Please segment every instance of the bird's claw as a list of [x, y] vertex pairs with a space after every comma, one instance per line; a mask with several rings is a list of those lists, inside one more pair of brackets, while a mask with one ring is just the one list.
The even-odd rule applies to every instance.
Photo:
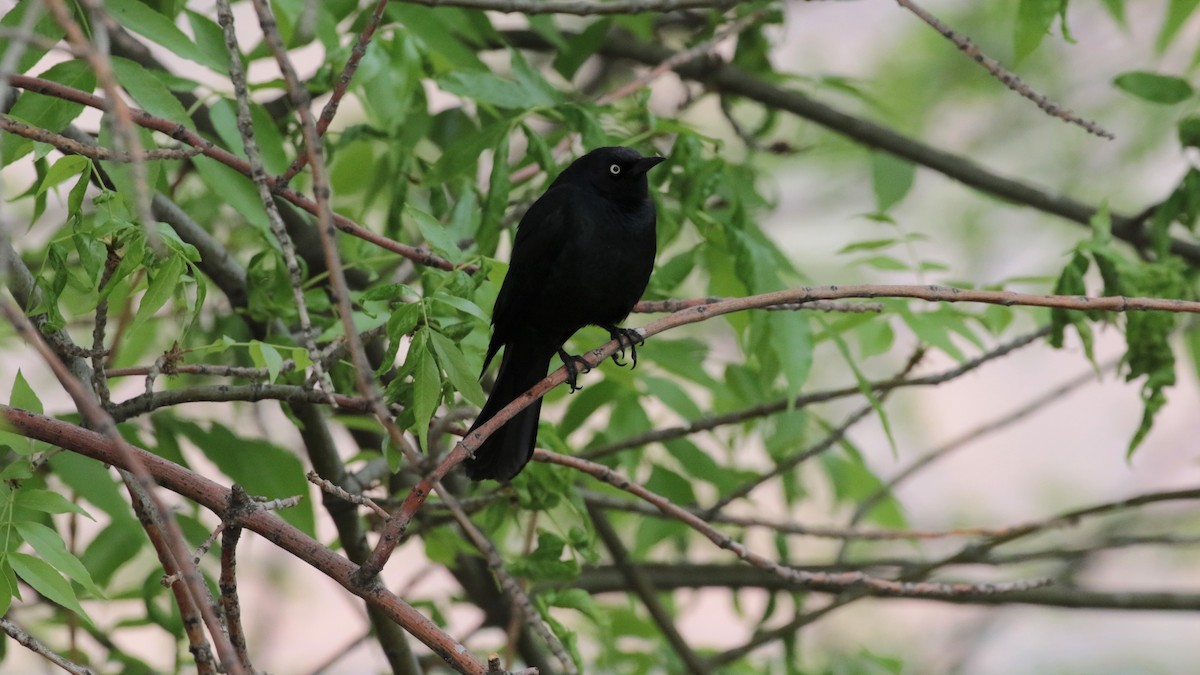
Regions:
[[621, 359], [625, 356], [625, 352], [627, 348], [629, 349], [632, 363], [631, 368], [635, 368], [638, 360], [636, 346], [644, 342], [644, 338], [637, 329], [615, 327], [609, 325], [610, 339], [617, 340], [620, 350], [612, 355], [612, 359], [617, 365], [622, 367], [626, 365]]
[[570, 394], [583, 388], [577, 384], [578, 376], [581, 373], [587, 373], [591, 371], [591, 366], [584, 357], [567, 353], [565, 350], [560, 349], [558, 353], [563, 362], [567, 372], [567, 377], [566, 381], [570, 388]]

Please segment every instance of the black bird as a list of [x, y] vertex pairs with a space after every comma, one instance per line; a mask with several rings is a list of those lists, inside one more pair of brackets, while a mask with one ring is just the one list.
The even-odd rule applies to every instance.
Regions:
[[[525, 214], [517, 229], [508, 272], [495, 303], [492, 320], [494, 329], [484, 364], [484, 371], [501, 347], [505, 349], [492, 393], [469, 431], [473, 431], [546, 376], [552, 356], [559, 354], [568, 370], [570, 386], [574, 392], [579, 367], [587, 365], [561, 348], [583, 326], [598, 325], [631, 349], [634, 364], [639, 333], [616, 326], [625, 319], [646, 288], [656, 256], [656, 210], [648, 191], [646, 172], [664, 159], [660, 157], [645, 157], [627, 147], [605, 147], [591, 151], [569, 165]], [[465, 464], [467, 475], [474, 480], [511, 480], [528, 462], [534, 452], [541, 402], [539, 398], [485, 440]]]

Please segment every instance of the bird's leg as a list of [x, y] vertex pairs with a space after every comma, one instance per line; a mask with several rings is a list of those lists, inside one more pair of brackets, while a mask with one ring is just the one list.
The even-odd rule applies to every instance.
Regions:
[[584, 357], [567, 353], [564, 349], [558, 348], [558, 354], [564, 365], [567, 371], [567, 382], [570, 388], [570, 394], [582, 388], [577, 383], [578, 374], [590, 372], [591, 366]]
[[[643, 343], [644, 339], [641, 334], [637, 329], [627, 328], [623, 328], [613, 325], [601, 326], [610, 332], [610, 339], [617, 341], [620, 347], [619, 352], [620, 357], [624, 357], [626, 348], [630, 349], [631, 355], [632, 368], [636, 368], [637, 360], [637, 356], [636, 345]], [[618, 353], [614, 353], [612, 357], [616, 364], [623, 367], [625, 364], [618, 357]]]

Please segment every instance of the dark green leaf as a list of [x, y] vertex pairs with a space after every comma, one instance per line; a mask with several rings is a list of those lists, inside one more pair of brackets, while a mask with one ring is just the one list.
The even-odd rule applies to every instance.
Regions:
[[1125, 92], [1149, 102], [1161, 104], [1176, 104], [1188, 99], [1195, 93], [1189, 82], [1181, 78], [1142, 71], [1132, 71], [1121, 74], [1114, 79], [1114, 85]]

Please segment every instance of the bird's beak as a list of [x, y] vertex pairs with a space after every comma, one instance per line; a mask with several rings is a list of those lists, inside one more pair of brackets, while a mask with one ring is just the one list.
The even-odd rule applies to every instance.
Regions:
[[652, 168], [665, 160], [665, 157], [656, 156], [651, 157], [644, 157], [636, 161], [633, 166], [633, 171], [634, 175], [641, 175], [646, 173]]

